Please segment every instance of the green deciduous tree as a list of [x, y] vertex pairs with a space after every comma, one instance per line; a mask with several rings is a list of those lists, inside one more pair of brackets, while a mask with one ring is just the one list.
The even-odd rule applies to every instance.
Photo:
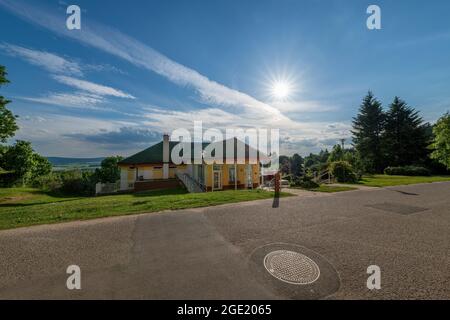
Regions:
[[22, 179], [23, 184], [30, 178], [34, 163], [34, 152], [31, 146], [30, 142], [18, 140], [14, 145], [8, 147], [2, 158], [2, 163], [1, 167], [9, 171], [13, 171], [16, 179]]
[[350, 182], [352, 183], [357, 181], [357, 177], [353, 169], [353, 168], [348, 162], [344, 161], [334, 161], [336, 162], [331, 162], [329, 166], [329, 169], [332, 175], [335, 176], [338, 182]]
[[52, 170], [52, 165], [47, 158], [46, 158], [42, 156], [37, 153], [33, 153], [33, 166], [31, 170], [31, 178], [33, 181], [39, 177], [42, 176], [49, 174]]
[[427, 158], [429, 152], [427, 148], [429, 143], [428, 141], [427, 128], [422, 119], [417, 111], [407, 105], [404, 101], [396, 96], [392, 102], [386, 115], [385, 129], [382, 136], [384, 155], [388, 166], [402, 166], [414, 164], [422, 164]]
[[124, 158], [120, 156], [111, 156], [113, 157], [108, 157], [104, 159], [101, 163], [101, 168], [96, 170], [96, 174], [101, 183], [113, 183], [120, 179], [120, 169], [118, 166], [118, 162], [119, 162]]
[[290, 159], [290, 161], [291, 173], [296, 177], [303, 175], [303, 167], [304, 159], [298, 154], [294, 154]]
[[[11, 102], [0, 95], [0, 142], [4, 143], [9, 138], [13, 136], [18, 129], [16, 122], [16, 117], [10, 110], [6, 108], [6, 105]], [[10, 82], [6, 79], [7, 74], [4, 66], [0, 66], [0, 86]]]
[[291, 172], [291, 170], [289, 158], [288, 156], [280, 155], [279, 158], [279, 162], [280, 170], [283, 175], [289, 175]]
[[433, 150], [431, 154], [431, 158], [436, 160], [440, 163], [444, 165], [450, 170], [450, 114], [447, 113], [439, 119], [433, 128], [434, 138], [433, 142], [431, 146]]
[[23, 185], [38, 177], [50, 173], [52, 169], [50, 162], [45, 158], [34, 152], [30, 142], [18, 140], [14, 145], [6, 147], [0, 162], [0, 166], [4, 169], [13, 172], [15, 180], [21, 180]]
[[291, 175], [295, 177], [299, 177], [299, 176], [303, 175], [303, 164], [304, 160], [300, 155], [296, 154], [290, 157], [281, 155], [279, 158], [280, 170], [283, 175]]
[[336, 144], [333, 148], [327, 160], [329, 161], [327, 162], [342, 161], [344, 157], [344, 152], [345, 152], [342, 148], [340, 144]]
[[353, 143], [356, 150], [361, 159], [361, 165], [363, 166], [363, 170], [370, 173], [375, 172], [381, 172], [384, 168], [384, 164], [381, 145], [381, 136], [383, 131], [385, 120], [385, 115], [382, 109], [381, 103], [373, 96], [372, 92], [369, 91], [367, 95], [365, 96], [359, 109], [359, 113], [353, 120], [353, 128], [352, 132], [353, 136]]

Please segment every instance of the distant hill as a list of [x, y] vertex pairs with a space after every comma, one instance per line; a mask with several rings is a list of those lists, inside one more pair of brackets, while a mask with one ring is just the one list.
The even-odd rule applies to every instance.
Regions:
[[106, 159], [104, 158], [106, 157], [92, 158], [76, 158], [56, 157], [47, 157], [47, 158], [52, 164], [56, 166], [60, 165], [81, 164], [100, 164], [102, 160]]
[[99, 167], [101, 162], [106, 157], [92, 158], [77, 158], [55, 157], [47, 157], [47, 158], [53, 166], [54, 170], [77, 169], [93, 169]]

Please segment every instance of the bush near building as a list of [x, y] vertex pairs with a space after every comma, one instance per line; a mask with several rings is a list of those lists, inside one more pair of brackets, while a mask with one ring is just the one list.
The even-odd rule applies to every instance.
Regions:
[[292, 181], [290, 186], [293, 187], [298, 187], [306, 189], [311, 189], [318, 188], [319, 186], [319, 184], [318, 184], [312, 180], [312, 177], [308, 175], [303, 175], [302, 177], [298, 177]]
[[353, 183], [357, 182], [357, 176], [352, 166], [346, 161], [334, 161], [336, 162], [331, 162], [329, 166], [330, 173], [335, 177], [336, 177], [337, 182], [346, 183]]

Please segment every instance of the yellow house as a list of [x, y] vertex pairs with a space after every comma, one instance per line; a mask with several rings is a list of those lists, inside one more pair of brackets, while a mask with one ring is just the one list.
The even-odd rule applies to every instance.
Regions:
[[[235, 189], [257, 188], [260, 184], [260, 153], [238, 139], [223, 141], [223, 161], [210, 162], [203, 158], [203, 152], [210, 143], [197, 143], [201, 146], [202, 154], [200, 164], [190, 163], [175, 164], [172, 160], [172, 149], [180, 143], [169, 141], [169, 135], [164, 135], [163, 141], [156, 144], [123, 160], [119, 164], [121, 170], [120, 189], [138, 191], [151, 189], [172, 188], [182, 184], [191, 192], [199, 192]], [[235, 150], [228, 153], [225, 146], [230, 146], [230, 141]], [[193, 151], [195, 143], [191, 143], [190, 146]], [[244, 151], [239, 152], [239, 148]]]

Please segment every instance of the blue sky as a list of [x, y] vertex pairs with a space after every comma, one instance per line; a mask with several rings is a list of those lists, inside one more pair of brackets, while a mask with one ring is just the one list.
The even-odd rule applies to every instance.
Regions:
[[[351, 119], [356, 114], [361, 100], [369, 88], [387, 106], [396, 94], [419, 110], [426, 121], [434, 121], [450, 108], [450, 36], [450, 1], [378, 1], [262, 0], [128, 1], [44, 1], [0, 0], [0, 64], [7, 66], [11, 84], [1, 89], [1, 94], [14, 101], [9, 106], [19, 117], [20, 130], [14, 138], [30, 140], [38, 152], [48, 156], [94, 157], [116, 154], [128, 155], [159, 141], [162, 133], [181, 127], [191, 129], [195, 120], [202, 120], [205, 127], [259, 127], [280, 129], [283, 153], [291, 154], [297, 152], [303, 155], [332, 145], [342, 138], [350, 138]], [[66, 9], [70, 3], [81, 6], [82, 30], [68, 30], [65, 25]], [[382, 15], [382, 30], [368, 30], [366, 26], [367, 8], [371, 3], [380, 6]], [[275, 81], [290, 82], [292, 93], [284, 99], [275, 99], [270, 92]]]

